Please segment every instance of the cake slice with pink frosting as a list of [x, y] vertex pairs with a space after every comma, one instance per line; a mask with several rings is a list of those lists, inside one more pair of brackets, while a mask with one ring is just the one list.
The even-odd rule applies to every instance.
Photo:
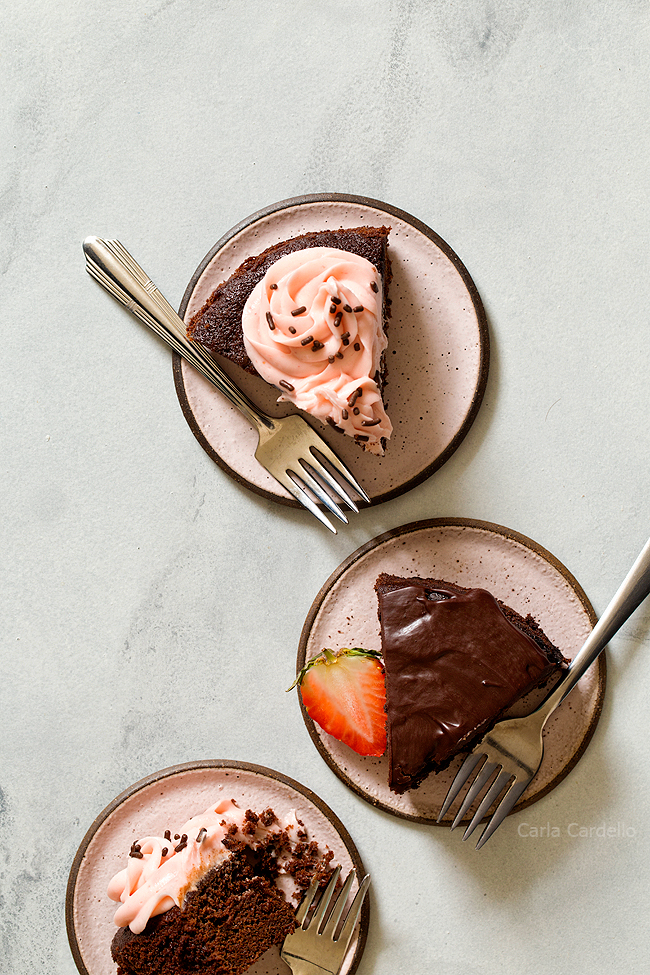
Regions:
[[108, 896], [119, 904], [115, 914], [117, 929], [110, 949], [119, 975], [184, 975], [189, 971], [200, 971], [205, 975], [242, 975], [271, 945], [280, 944], [295, 925], [295, 909], [313, 876], [330, 879], [332, 854], [310, 841], [303, 825], [292, 813], [280, 822], [271, 808], [258, 813], [240, 808], [233, 800], [221, 800], [174, 831], [170, 828], [162, 836], [148, 835], [132, 843], [125, 867], [110, 880]]
[[286, 401], [352, 437], [363, 448], [381, 456], [393, 429], [383, 403], [390, 261], [387, 254], [389, 227], [311, 232], [276, 245], [245, 262], [219, 287], [188, 325], [188, 336], [204, 345], [211, 352], [222, 355], [279, 389], [279, 402]]

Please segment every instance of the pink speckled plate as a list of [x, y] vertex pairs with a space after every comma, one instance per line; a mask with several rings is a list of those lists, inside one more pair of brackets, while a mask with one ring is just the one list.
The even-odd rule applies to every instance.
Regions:
[[[328, 579], [311, 607], [301, 635], [297, 664], [298, 669], [325, 647], [335, 648], [357, 646], [380, 650], [380, 630], [374, 585], [379, 573], [444, 579], [469, 588], [484, 587], [525, 617], [529, 612], [569, 660], [580, 648], [597, 619], [583, 590], [565, 567], [539, 545], [519, 533], [490, 523], [461, 519], [438, 519], [413, 523], [386, 532], [357, 549]], [[325, 761], [345, 783], [368, 802], [398, 816], [420, 822], [435, 823], [441, 805], [461, 761], [458, 757], [446, 771], [429, 776], [418, 789], [399, 796], [389, 791], [387, 758], [363, 758], [322, 731], [302, 708], [303, 716], [313, 741]], [[553, 789], [575, 765], [586, 748], [600, 716], [606, 679], [605, 657], [602, 653], [559, 709], [551, 716], [544, 733], [545, 745], [543, 764], [516, 809], [524, 808]], [[545, 693], [538, 690], [524, 699], [513, 713], [529, 713]]]
[[[112, 919], [117, 905], [109, 899], [106, 892], [110, 878], [121, 869], [132, 843], [142, 834], [161, 834], [175, 823], [179, 825], [220, 798], [234, 798], [240, 806], [262, 810], [271, 806], [281, 819], [293, 809], [312, 838], [334, 852], [334, 862], [341, 864], [343, 876], [354, 866], [358, 878], [366, 874], [358, 852], [343, 825], [325, 803], [305, 787], [276, 771], [246, 763], [214, 760], [180, 765], [157, 772], [136, 783], [111, 802], [96, 819], [82, 841], [71, 868], [66, 899], [66, 925], [72, 954], [81, 975], [115, 975], [116, 969], [110, 953], [110, 944], [116, 929]], [[357, 933], [349, 950], [342, 972], [351, 975], [356, 971], [364, 949], [369, 925], [369, 901], [367, 897], [362, 910]], [[284, 975], [288, 970], [280, 958], [279, 947], [265, 953], [249, 971], [250, 975]]]
[[[481, 403], [487, 379], [489, 356], [488, 328], [482, 302], [468, 272], [452, 249], [425, 224], [399, 209], [374, 200], [348, 195], [312, 195], [285, 200], [252, 215], [223, 236], [200, 264], [187, 289], [179, 312], [187, 322], [203, 305], [218, 284], [227, 279], [245, 259], [281, 241], [312, 230], [345, 227], [391, 225], [389, 241], [393, 275], [390, 291], [392, 314], [389, 328], [387, 406], [395, 430], [383, 459], [364, 452], [347, 437], [315, 421], [318, 431], [357, 476], [375, 505], [403, 493], [430, 476], [451, 456], [468, 432]], [[175, 354], [174, 371], [176, 387], [183, 413], [200, 444], [222, 469], [255, 492], [283, 504], [298, 505], [253, 457], [258, 437], [246, 420], [207, 381]], [[293, 411], [290, 405], [276, 406], [277, 392], [257, 377], [253, 377], [224, 361], [224, 368], [253, 401], [274, 417]]]

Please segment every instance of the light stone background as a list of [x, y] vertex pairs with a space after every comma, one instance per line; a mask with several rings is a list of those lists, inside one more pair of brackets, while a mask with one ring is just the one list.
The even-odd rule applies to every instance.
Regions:
[[[245, 0], [144, 0], [129, 2], [15, 0], [3, 10], [2, 49], [2, 422], [3, 572], [0, 799], [0, 972], [74, 974], [62, 917], [67, 871], [91, 820], [122, 788], [160, 767], [206, 757], [238, 759], [277, 768], [313, 788], [347, 824], [373, 877], [372, 925], [360, 975], [629, 972], [647, 966], [650, 766], [647, 759], [650, 607], [640, 609], [610, 649], [608, 692], [601, 723], [584, 759], [556, 791], [502, 828], [480, 854], [456, 834], [392, 819], [359, 800], [323, 765], [306, 734], [290, 684], [301, 626], [314, 596], [331, 571], [359, 545], [386, 529], [421, 517], [458, 516], [491, 520], [531, 536], [569, 566], [600, 613], [648, 536], [648, 159], [648, 6], [645, 0]], [[493, 360], [484, 405], [466, 441], [443, 469], [408, 495], [362, 514], [334, 538], [304, 514], [254, 497], [217, 469], [194, 440], [177, 404], [168, 352], [85, 274], [80, 242], [89, 234], [120, 237], [176, 306], [197, 263], [223, 232], [258, 208], [297, 194], [327, 191], [369, 195], [410, 211], [437, 231], [459, 254], [476, 282], [489, 315]], [[632, 834], [607, 839], [570, 837], [570, 824]], [[529, 834], [549, 824], [562, 835], [535, 839]]]

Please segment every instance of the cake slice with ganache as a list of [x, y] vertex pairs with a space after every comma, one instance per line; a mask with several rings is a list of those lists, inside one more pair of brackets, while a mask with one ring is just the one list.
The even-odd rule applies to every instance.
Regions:
[[244, 261], [227, 280], [220, 284], [187, 325], [188, 337], [204, 346], [211, 354], [225, 357], [247, 372], [260, 377], [279, 390], [279, 402], [292, 402], [297, 408], [351, 436], [364, 449], [381, 456], [393, 429], [382, 400], [386, 377], [386, 330], [389, 314], [388, 290], [392, 274], [388, 250], [389, 226], [312, 231], [278, 243]]
[[387, 741], [390, 790], [399, 794], [418, 787], [429, 773], [443, 770], [458, 753], [470, 750], [516, 702], [534, 688], [545, 684], [567, 664], [563, 657], [532, 616], [523, 617], [482, 588], [468, 589], [443, 580], [400, 577], [381, 573], [376, 582], [386, 683]]

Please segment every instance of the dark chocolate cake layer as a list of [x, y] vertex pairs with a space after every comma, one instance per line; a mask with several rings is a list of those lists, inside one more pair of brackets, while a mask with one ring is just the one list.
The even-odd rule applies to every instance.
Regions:
[[252, 290], [274, 263], [283, 256], [305, 248], [330, 247], [353, 253], [371, 262], [377, 269], [382, 278], [384, 293], [384, 329], [388, 315], [388, 286], [392, 276], [388, 254], [388, 235], [391, 228], [383, 226], [379, 228], [364, 227], [310, 232], [269, 247], [262, 253], [249, 258], [224, 282], [217, 287], [207, 302], [191, 320], [187, 328], [188, 338], [199, 342], [211, 353], [222, 355], [253, 375], [257, 373], [245, 349], [241, 323], [244, 306]]
[[544, 684], [564, 666], [564, 658], [531, 616], [524, 618], [483, 589], [467, 589], [441, 580], [414, 578], [408, 579], [381, 574], [376, 583], [386, 679], [389, 786], [396, 794], [417, 787], [430, 772], [444, 769], [458, 752], [468, 751], [516, 701], [537, 686]]

